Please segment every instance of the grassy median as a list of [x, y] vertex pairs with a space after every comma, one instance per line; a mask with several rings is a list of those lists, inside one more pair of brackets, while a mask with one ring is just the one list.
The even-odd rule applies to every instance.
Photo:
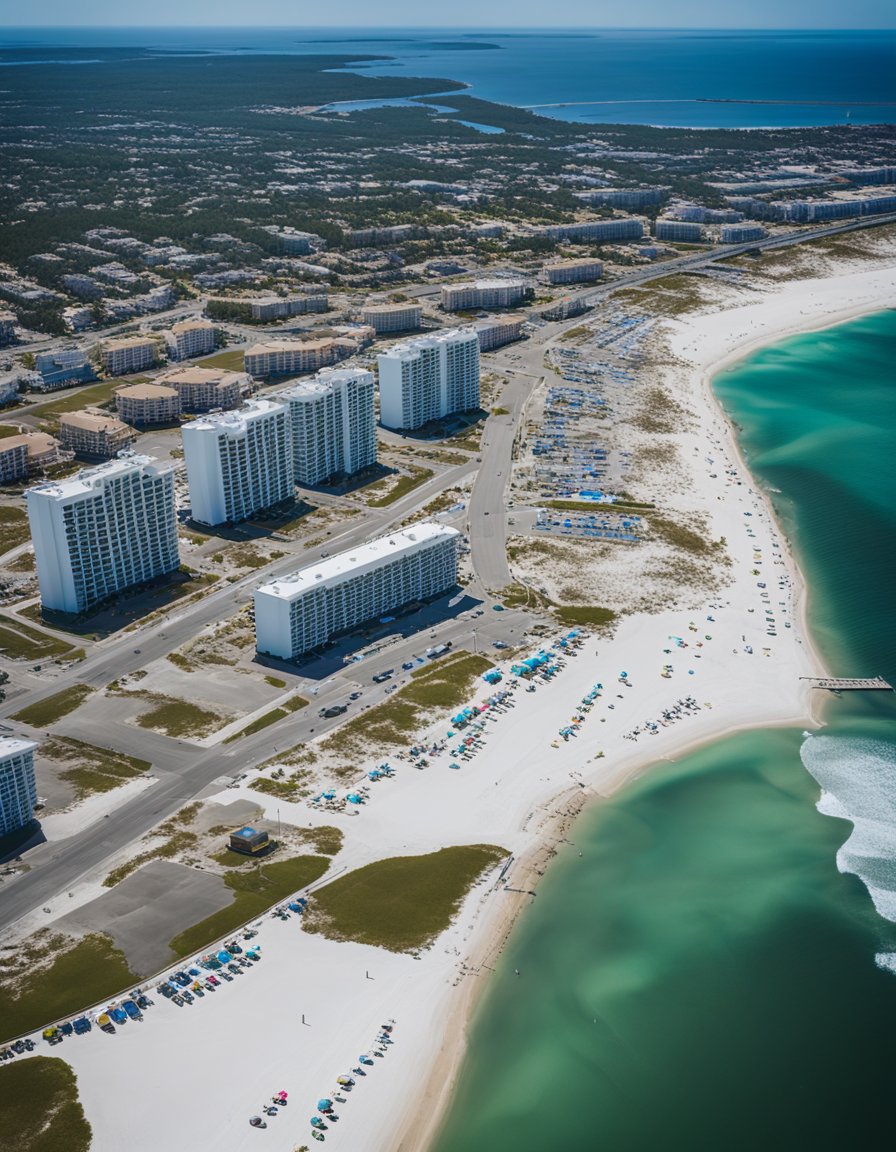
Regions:
[[25, 723], [35, 728], [44, 729], [75, 710], [94, 692], [94, 688], [84, 684], [75, 684], [64, 690], [25, 708], [13, 715], [12, 719]]

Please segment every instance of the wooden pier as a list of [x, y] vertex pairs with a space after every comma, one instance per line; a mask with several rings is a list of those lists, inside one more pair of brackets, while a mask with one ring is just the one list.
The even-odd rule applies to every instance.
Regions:
[[893, 691], [893, 686], [879, 676], [872, 678], [835, 678], [801, 677], [800, 679], [809, 681], [809, 687], [814, 688], [835, 691], [876, 690], [886, 690]]

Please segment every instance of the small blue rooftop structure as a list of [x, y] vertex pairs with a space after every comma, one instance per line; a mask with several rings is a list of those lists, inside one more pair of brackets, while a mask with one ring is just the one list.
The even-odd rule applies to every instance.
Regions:
[[245, 826], [230, 834], [229, 848], [242, 854], [253, 856], [265, 851], [270, 847], [269, 834], [265, 831], [260, 831], [248, 826]]

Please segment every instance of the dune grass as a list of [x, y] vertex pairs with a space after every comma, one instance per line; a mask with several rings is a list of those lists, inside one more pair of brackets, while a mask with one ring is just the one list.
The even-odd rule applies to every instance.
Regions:
[[0, 648], [7, 657], [14, 659], [24, 659], [30, 661], [42, 661], [75, 654], [73, 646], [57, 637], [32, 627], [19, 618], [5, 615], [0, 617]]
[[331, 860], [324, 855], [305, 855], [274, 863], [264, 864], [247, 872], [232, 870], [224, 874], [225, 883], [234, 891], [234, 899], [232, 903], [177, 935], [170, 943], [172, 950], [180, 957], [199, 951], [316, 880], [326, 872]]
[[0, 1081], [0, 1114], [3, 1118], [3, 1146], [22, 1152], [87, 1152], [91, 1144], [91, 1129], [79, 1100], [74, 1071], [66, 1062], [58, 1058], [40, 1056], [18, 1061], [4, 1069]]
[[[7, 1040], [77, 1013], [106, 997], [112, 997], [130, 985], [138, 983], [138, 977], [129, 969], [125, 955], [105, 935], [95, 934], [86, 937], [70, 948], [59, 953], [46, 968], [38, 962], [12, 981], [5, 977], [0, 987], [0, 1028], [2, 1039]], [[4, 1067], [0, 1080], [7, 1074]]]
[[448, 927], [473, 883], [485, 872], [508, 855], [505, 849], [492, 845], [471, 845], [446, 848], [426, 855], [390, 858], [373, 863], [339, 878], [315, 892], [305, 922], [306, 929], [339, 940], [350, 940], [399, 952], [415, 951], [428, 945]]

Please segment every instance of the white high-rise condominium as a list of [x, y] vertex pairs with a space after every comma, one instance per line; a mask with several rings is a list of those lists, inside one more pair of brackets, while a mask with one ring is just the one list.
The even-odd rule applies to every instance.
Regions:
[[174, 492], [174, 467], [146, 456], [124, 455], [108, 463], [82, 471], [70, 479], [36, 485], [25, 492], [42, 604], [45, 608], [72, 613], [83, 611], [125, 588], [142, 583], [175, 570], [179, 564]]
[[290, 499], [294, 494], [292, 447], [288, 410], [284, 404], [256, 398], [233, 412], [211, 414], [183, 426], [182, 432], [193, 519], [209, 525], [240, 521], [259, 511]]
[[444, 330], [430, 336], [416, 338], [396, 345], [378, 357], [381, 421], [386, 427], [400, 429], [416, 429], [431, 421], [454, 413], [478, 408], [480, 400], [480, 350], [478, 332], [472, 328]]
[[374, 379], [370, 372], [360, 369], [324, 369], [312, 380], [300, 383], [278, 395], [278, 400], [287, 406], [291, 423], [294, 478], [297, 484], [309, 486], [318, 484], [337, 473], [353, 474], [376, 463], [377, 449], [374, 410]]
[[36, 743], [3, 736], [0, 740], [0, 836], [6, 835], [28, 825], [33, 818], [33, 811], [37, 801], [37, 794], [33, 760]]
[[417, 600], [425, 600], [454, 587], [457, 577], [457, 545], [460, 533], [449, 527], [431, 522], [422, 522], [262, 585], [254, 594], [257, 651], [289, 661], [326, 642], [331, 637]]

